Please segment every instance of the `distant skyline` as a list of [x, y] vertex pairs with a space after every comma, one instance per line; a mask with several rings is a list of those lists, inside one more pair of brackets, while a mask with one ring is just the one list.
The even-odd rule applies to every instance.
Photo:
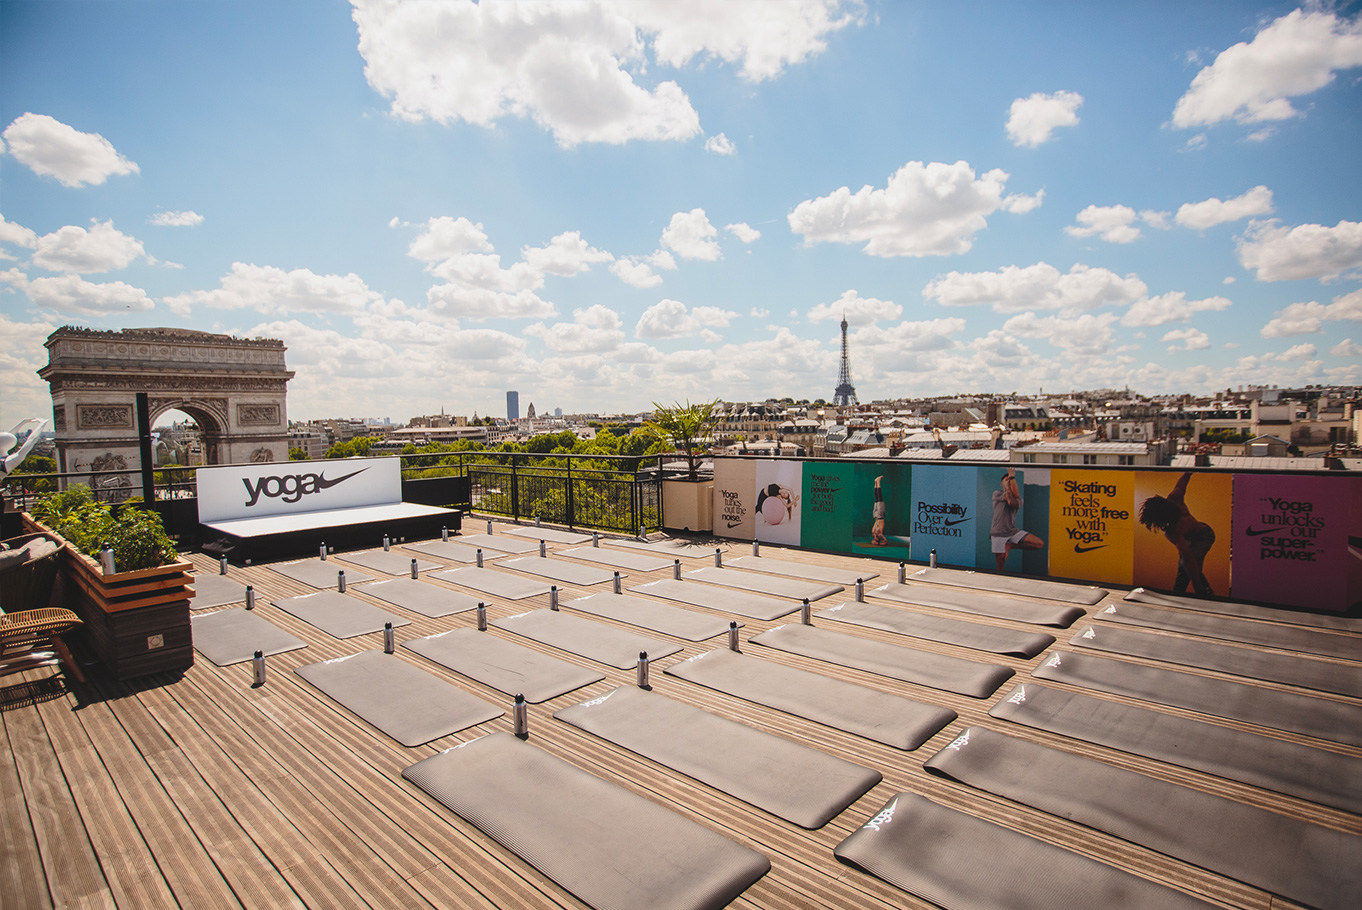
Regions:
[[840, 0], [470, 2], [53, 0], [0, 6], [0, 424], [50, 412], [42, 340], [63, 323], [102, 329], [169, 326], [283, 339], [290, 370], [289, 417], [499, 414], [511, 388], [546, 411], [638, 412], [657, 400], [833, 398], [844, 313], [858, 399], [1130, 387], [1145, 394], [1362, 381], [1362, 7], [1357, 3], [935, 3]]

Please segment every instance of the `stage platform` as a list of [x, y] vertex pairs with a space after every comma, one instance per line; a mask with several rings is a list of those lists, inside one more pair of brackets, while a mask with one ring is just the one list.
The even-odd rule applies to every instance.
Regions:
[[207, 522], [200, 522], [200, 536], [206, 543], [204, 550], [226, 556], [239, 566], [248, 560], [277, 559], [290, 555], [315, 552], [322, 542], [339, 550], [362, 546], [378, 546], [386, 534], [396, 544], [400, 538], [425, 539], [438, 536], [443, 527], [456, 534], [461, 527], [462, 511], [412, 503], [401, 502], [356, 507]]

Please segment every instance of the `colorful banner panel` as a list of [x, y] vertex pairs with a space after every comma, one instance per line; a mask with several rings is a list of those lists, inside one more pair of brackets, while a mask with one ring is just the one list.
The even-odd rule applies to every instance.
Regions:
[[854, 519], [849, 542], [852, 553], [882, 559], [906, 560], [910, 557], [910, 541], [913, 506], [912, 466], [905, 464], [862, 463], [857, 465], [854, 477]]
[[801, 545], [808, 548], [838, 552], [848, 552], [853, 532], [853, 523], [859, 524], [853, 490], [853, 480], [857, 467], [854, 463], [806, 463], [803, 474], [803, 505], [805, 512]]
[[754, 514], [755, 540], [798, 547], [801, 543], [803, 519], [806, 509], [802, 500], [802, 462], [762, 460], [755, 463], [756, 498]]
[[1227, 474], [1135, 471], [1134, 504], [1134, 584], [1165, 591], [1213, 596], [1228, 596], [1230, 585], [1232, 506], [1233, 477]]
[[977, 471], [974, 467], [950, 467], [934, 465], [915, 465], [913, 469], [913, 486], [912, 559], [927, 562], [932, 551], [936, 551], [938, 562], [947, 565], [972, 567], [976, 565], [977, 538], [982, 524], [986, 532], [988, 512], [980, 512]]
[[1232, 596], [1239, 598], [1272, 602], [1308, 608], [1341, 611], [1347, 609], [1351, 554], [1349, 543], [1352, 497], [1348, 479], [1310, 476], [1235, 474], [1234, 479], [1233, 554]]
[[755, 519], [755, 460], [719, 459], [715, 461], [714, 473], [715, 477], [713, 515], [714, 531], [716, 536], [750, 540], [754, 539]]
[[1133, 472], [1052, 469], [1051, 473], [1049, 563], [1049, 573], [1054, 576], [1126, 585], [1132, 584], [1133, 573], [1135, 476]]
[[[975, 469], [979, 520], [975, 540], [975, 563], [976, 567], [1010, 572], [1046, 574], [1048, 570], [1047, 539], [1049, 535], [1048, 516], [1048, 471], [1044, 469], [1016, 469], [999, 466]], [[1008, 497], [1015, 483], [1015, 498]]]

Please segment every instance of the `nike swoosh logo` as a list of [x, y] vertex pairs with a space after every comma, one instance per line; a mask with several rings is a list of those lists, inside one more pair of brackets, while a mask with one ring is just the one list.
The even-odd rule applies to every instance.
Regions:
[[317, 484], [318, 489], [326, 489], [334, 486], [368, 469], [364, 468], [346, 475], [333, 479], [328, 480], [324, 475], [318, 477]]
[[741, 522], [728, 522], [728, 528], [733, 528], [743, 523]]
[[972, 520], [972, 516], [971, 518], [965, 518], [957, 520], [948, 520], [944, 521], [944, 526], [952, 526], [957, 525], [966, 521]]
[[825, 492], [829, 494], [839, 492], [841, 488], [830, 488]]
[[1249, 536], [1260, 536], [1272, 532], [1274, 528], [1255, 529], [1255, 528], [1250, 527], [1245, 529], [1245, 533]]
[[1075, 544], [1073, 552], [1081, 554], [1101, 549], [1109, 545], [1101, 545], [1089, 547], [1081, 547]]

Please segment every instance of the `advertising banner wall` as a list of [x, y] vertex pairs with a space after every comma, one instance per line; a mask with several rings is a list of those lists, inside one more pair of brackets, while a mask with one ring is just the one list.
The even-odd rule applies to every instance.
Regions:
[[1230, 553], [1233, 477], [1227, 474], [1140, 471], [1134, 473], [1134, 584], [1176, 593], [1228, 596], [1230, 587]]
[[914, 465], [913, 473], [912, 559], [922, 561], [928, 560], [932, 549], [936, 550], [938, 561], [943, 564], [972, 567], [976, 565], [977, 539], [981, 522], [987, 522], [980, 514], [977, 469], [970, 467], [949, 467], [933, 465]]
[[[1046, 574], [1048, 570], [1047, 540], [1049, 536], [1048, 517], [1048, 471], [1041, 469], [1024, 470], [999, 465], [976, 469], [976, 492], [979, 519], [975, 536], [975, 566], [1000, 571]], [[1014, 483], [1017, 501], [1013, 503], [1008, 494]]]
[[754, 513], [755, 537], [758, 541], [800, 546], [803, 520], [806, 509], [803, 503], [802, 462], [761, 460], [755, 463], [756, 497]]
[[912, 465], [863, 463], [856, 466], [853, 489], [853, 525], [849, 539], [850, 551], [860, 555], [883, 559], [904, 560], [910, 558], [911, 530], [913, 511]]
[[1305, 476], [1235, 474], [1234, 478], [1233, 555], [1232, 596], [1304, 607], [1339, 611], [1347, 609], [1350, 563], [1355, 557], [1350, 553], [1351, 493], [1349, 479]]
[[204, 467], [196, 471], [199, 521], [210, 522], [401, 502], [401, 478], [399, 461], [396, 457], [305, 462], [270, 462], [257, 464]]
[[726, 459], [716, 459], [714, 469], [714, 494], [713, 517], [715, 536], [754, 540], [755, 520], [755, 464], [754, 460]]
[[856, 506], [853, 494], [853, 479], [858, 466], [848, 463], [806, 463], [803, 473], [802, 503], [805, 510], [801, 541], [802, 547], [838, 552], [850, 552]]
[[1049, 561], [1050, 575], [1127, 585], [1133, 583], [1133, 519], [1135, 478], [1133, 472], [1052, 469], [1051, 473]]

